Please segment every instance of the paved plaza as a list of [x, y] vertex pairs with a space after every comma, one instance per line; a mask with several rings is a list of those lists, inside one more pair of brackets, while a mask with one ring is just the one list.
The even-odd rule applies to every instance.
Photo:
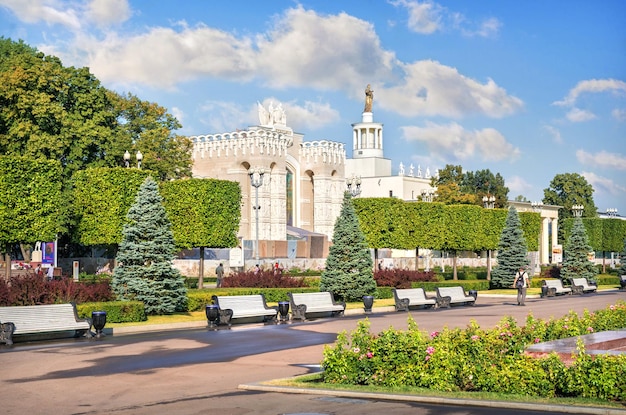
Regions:
[[[318, 370], [324, 345], [332, 343], [341, 330], [353, 330], [365, 314], [353, 311], [344, 317], [278, 325], [247, 324], [233, 325], [232, 329], [210, 331], [203, 327], [168, 328], [158, 332], [142, 332], [141, 327], [123, 334], [113, 334], [100, 341], [66, 339], [17, 344], [13, 347], [0, 346], [0, 359], [3, 369], [0, 379], [0, 399], [4, 414], [191, 414], [245, 415], [250, 414], [324, 414], [332, 415], [357, 414], [361, 415], [378, 414], [526, 414], [537, 413], [511, 405], [506, 408], [473, 406], [469, 401], [439, 404], [405, 401], [384, 394], [373, 399], [361, 396], [341, 396], [337, 393], [301, 394], [259, 386], [262, 381], [299, 375]], [[516, 307], [514, 295], [508, 298], [479, 296], [476, 307], [454, 307], [447, 309], [414, 311], [410, 313], [421, 329], [428, 331], [439, 330], [445, 326], [464, 327], [473, 319], [486, 328], [494, 326], [504, 315], [512, 315], [522, 324], [528, 312], [539, 318], [559, 317], [571, 310], [580, 313], [586, 309], [596, 310], [626, 298], [626, 293], [614, 290], [593, 294], [542, 299], [529, 298], [526, 307]], [[407, 328], [407, 313], [374, 308], [374, 312], [367, 315], [374, 333], [392, 327], [399, 329]], [[561, 412], [575, 413], [573, 409], [562, 407]], [[556, 408], [544, 407], [540, 412]]]

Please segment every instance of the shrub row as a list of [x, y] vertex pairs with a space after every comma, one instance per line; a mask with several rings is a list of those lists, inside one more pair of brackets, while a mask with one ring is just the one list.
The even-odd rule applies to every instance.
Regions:
[[109, 301], [107, 302], [94, 302], [79, 304], [77, 304], [77, 314], [82, 318], [91, 317], [91, 313], [94, 311], [107, 311], [107, 323], [135, 322], [146, 321], [147, 317], [145, 311], [144, 304], [139, 301]]
[[536, 358], [523, 353], [529, 344], [626, 327], [626, 303], [622, 302], [592, 313], [586, 312], [581, 316], [572, 312], [561, 318], [547, 321], [528, 316], [525, 325], [521, 326], [511, 317], [504, 317], [494, 329], [483, 330], [473, 321], [464, 329], [444, 329], [440, 332], [427, 333], [419, 330], [416, 322], [409, 315], [409, 328], [405, 332], [391, 328], [378, 334], [371, 333], [369, 319], [360, 321], [357, 328], [349, 335], [345, 331], [340, 333], [336, 344], [325, 346], [323, 356], [324, 382], [337, 384], [423, 387], [441, 391], [482, 391], [543, 397], [572, 396], [626, 402], [626, 355], [585, 355], [582, 342], [572, 364], [568, 366], [554, 353], [545, 358]]

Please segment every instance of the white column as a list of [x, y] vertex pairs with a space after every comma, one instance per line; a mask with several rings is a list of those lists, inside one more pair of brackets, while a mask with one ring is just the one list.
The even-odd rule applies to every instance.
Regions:
[[552, 246], [558, 245], [558, 221], [555, 217], [553, 220], [552, 218]]
[[539, 249], [540, 251], [540, 256], [539, 260], [541, 264], [547, 264], [549, 261], [549, 224], [550, 218], [544, 217], [541, 222], [540, 241], [541, 241]]

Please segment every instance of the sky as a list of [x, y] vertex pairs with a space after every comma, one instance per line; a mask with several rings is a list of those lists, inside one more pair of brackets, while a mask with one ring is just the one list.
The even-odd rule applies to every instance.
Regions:
[[510, 200], [520, 195], [531, 201], [539, 201], [557, 174], [579, 173], [594, 187], [594, 200], [599, 212], [617, 208], [619, 216], [626, 216], [626, 4], [623, 0], [434, 1], [402, 0], [316, 1], [85, 0], [0, 0], [0, 36], [23, 41], [47, 54], [58, 56], [65, 66], [86, 67], [109, 89], [138, 96], [167, 108], [184, 125], [178, 134], [193, 135], [229, 132], [259, 124], [257, 104], [281, 103], [286, 113], [287, 125], [310, 141], [325, 140], [344, 142], [347, 157], [352, 157], [352, 123], [361, 122], [366, 84], [374, 89], [373, 120], [384, 124], [384, 153], [392, 162], [393, 175], [398, 173], [400, 163], [433, 172], [449, 164], [462, 166], [463, 171], [489, 170], [504, 177]]

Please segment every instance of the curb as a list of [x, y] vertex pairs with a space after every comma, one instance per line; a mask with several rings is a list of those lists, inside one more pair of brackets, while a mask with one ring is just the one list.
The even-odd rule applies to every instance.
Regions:
[[[479, 400], [435, 397], [412, 395], [365, 392], [346, 391], [322, 389], [312, 389], [266, 385], [262, 383], [253, 383], [251, 384], [239, 384], [238, 389], [250, 391], [258, 391], [280, 393], [288, 393], [318, 395], [348, 398], [357, 398], [373, 400], [412, 402], [467, 407], [481, 407], [524, 410], [528, 411], [565, 413], [576, 414], [603, 415], [626, 415], [626, 410], [614, 408], [604, 408], [561, 405], [526, 403], [520, 402]], [[295, 377], [281, 380], [298, 379]]]

